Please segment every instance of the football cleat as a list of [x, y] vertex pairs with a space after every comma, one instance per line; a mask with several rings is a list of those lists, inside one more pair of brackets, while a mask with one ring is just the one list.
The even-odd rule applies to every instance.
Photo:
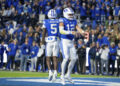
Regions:
[[51, 81], [53, 77], [53, 74], [51, 73], [49, 73], [48, 80]]
[[63, 77], [62, 74], [60, 78], [61, 80], [61, 84], [64, 85], [66, 84], [65, 81], [64, 75]]
[[74, 84], [74, 82], [71, 78], [70, 76], [66, 75], [65, 74], [65, 79], [69, 81], [70, 83]]

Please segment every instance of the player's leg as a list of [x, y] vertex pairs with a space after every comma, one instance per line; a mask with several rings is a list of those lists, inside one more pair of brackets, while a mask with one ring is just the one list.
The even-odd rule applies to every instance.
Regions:
[[72, 83], [74, 83], [71, 78], [70, 75], [74, 66], [76, 61], [78, 57], [76, 53], [76, 50], [73, 44], [71, 44], [70, 53], [70, 61], [68, 66], [68, 70], [65, 76], [66, 80], [67, 79]]
[[63, 60], [61, 66], [61, 78], [63, 86], [65, 83], [65, 79], [64, 79], [66, 67], [69, 57], [70, 52], [69, 49], [69, 45], [68, 47], [69, 43], [68, 45], [67, 42], [62, 40], [61, 43], [61, 48], [63, 56]]
[[53, 77], [52, 81], [55, 81], [57, 77], [57, 57], [55, 56], [53, 56], [53, 60], [54, 68]]
[[59, 51], [59, 42], [57, 40], [55, 43], [54, 41], [53, 47], [54, 45], [53, 50], [53, 59], [54, 69], [53, 80], [56, 80], [57, 74], [57, 59]]
[[51, 43], [47, 43], [46, 48], [46, 61], [48, 69], [49, 75], [48, 79], [49, 79], [50, 82], [52, 79], [53, 74], [51, 68], [51, 62], [50, 58], [52, 54], [51, 47]]

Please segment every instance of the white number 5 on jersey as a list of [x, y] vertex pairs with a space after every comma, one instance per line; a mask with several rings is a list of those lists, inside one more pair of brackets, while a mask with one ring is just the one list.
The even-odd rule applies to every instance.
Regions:
[[57, 24], [51, 24], [51, 32], [52, 34], [56, 34], [57, 32]]

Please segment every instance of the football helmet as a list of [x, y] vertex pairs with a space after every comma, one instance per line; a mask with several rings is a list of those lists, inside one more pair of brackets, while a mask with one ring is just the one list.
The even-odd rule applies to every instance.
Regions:
[[48, 18], [51, 19], [57, 18], [57, 14], [56, 10], [52, 9], [48, 11]]
[[75, 19], [74, 18], [74, 12], [72, 8], [65, 8], [63, 11], [63, 16], [68, 19], [71, 20]]

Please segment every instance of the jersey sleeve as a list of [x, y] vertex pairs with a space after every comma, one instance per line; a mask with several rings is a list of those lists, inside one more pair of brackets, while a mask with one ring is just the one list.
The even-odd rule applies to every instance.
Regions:
[[75, 27], [77, 24], [77, 20], [75, 20]]

